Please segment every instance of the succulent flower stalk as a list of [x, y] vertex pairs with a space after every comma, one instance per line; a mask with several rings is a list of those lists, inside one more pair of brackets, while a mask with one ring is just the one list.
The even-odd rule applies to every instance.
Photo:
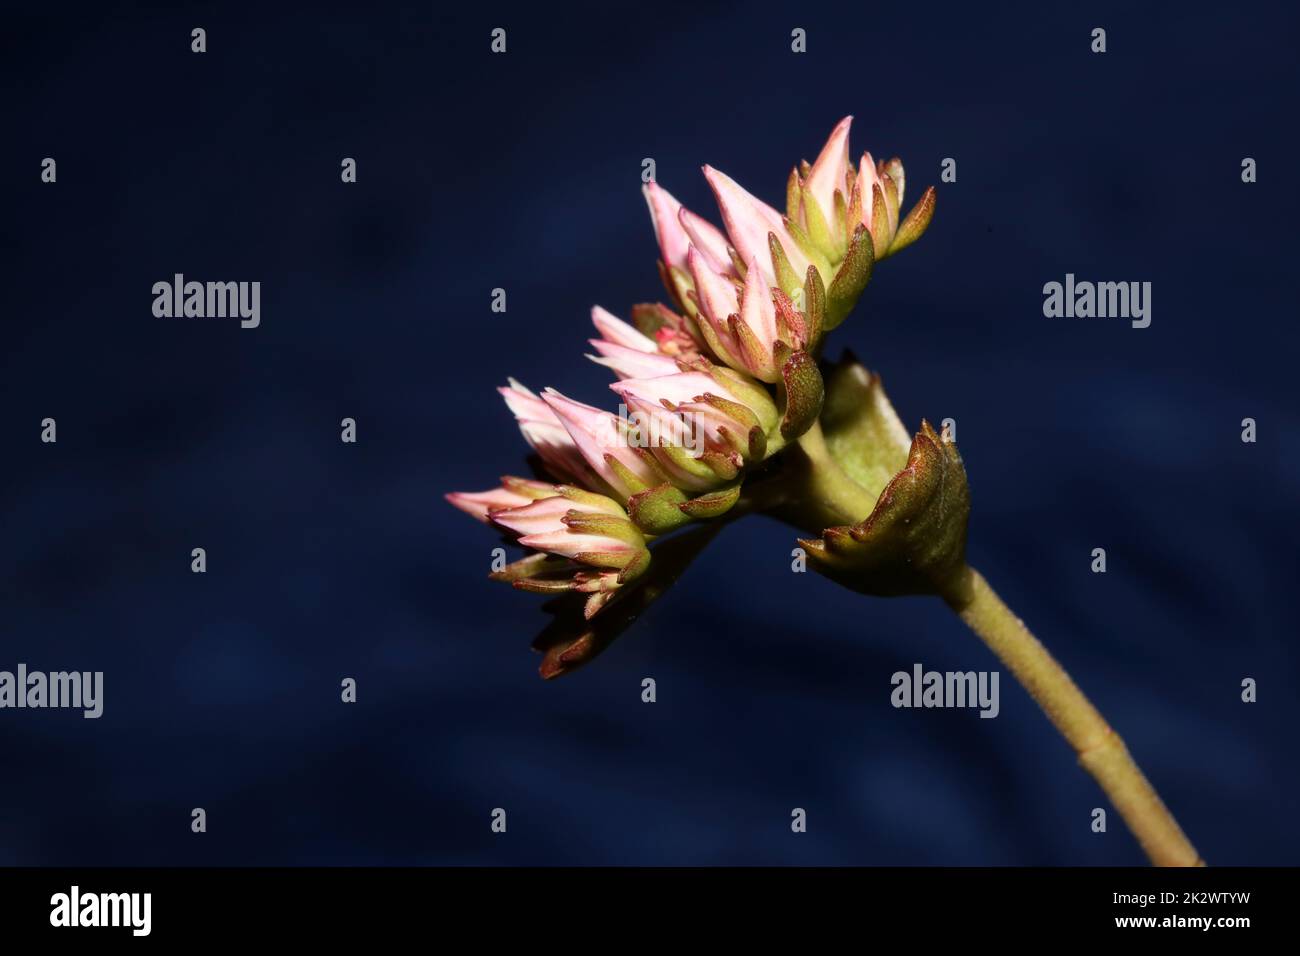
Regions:
[[826, 337], [850, 315], [880, 262], [914, 243], [929, 227], [936, 203], [932, 186], [904, 216], [905, 175], [900, 159], [850, 158], [851, 116], [836, 126], [813, 162], [796, 164], [786, 180], [785, 211], [780, 212], [710, 165], [703, 171], [717, 201], [722, 229], [688, 209], [654, 181], [644, 188], [659, 253], [659, 272], [672, 304], [635, 304], [629, 324], [601, 307], [592, 308], [591, 360], [611, 370], [616, 411], [574, 400], [549, 387], [537, 394], [511, 378], [500, 391], [536, 459], [536, 479], [507, 477], [489, 491], [448, 494], [450, 504], [507, 534], [527, 553], [490, 576], [520, 589], [551, 595], [553, 620], [535, 644], [544, 654], [543, 677], [556, 677], [587, 663], [665, 591], [724, 523], [760, 511], [798, 528], [809, 565], [846, 588], [877, 596], [923, 594], [941, 597], [1024, 684], [1112, 800], [1155, 864], [1198, 865], [1199, 857], [1117, 736], [1045, 649], [965, 560], [970, 494], [964, 463], [955, 445], [926, 423], [911, 436], [885, 396], [880, 380], [848, 355], [836, 364], [821, 359]]

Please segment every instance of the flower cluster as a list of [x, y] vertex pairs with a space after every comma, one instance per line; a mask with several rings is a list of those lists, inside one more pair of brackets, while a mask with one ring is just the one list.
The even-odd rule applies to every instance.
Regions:
[[824, 391], [816, 359], [823, 335], [847, 316], [871, 277], [874, 264], [920, 238], [934, 211], [934, 189], [930, 189], [900, 223], [905, 178], [900, 160], [877, 163], [865, 152], [856, 166], [849, 160], [849, 117], [837, 125], [815, 162], [791, 170], [783, 215], [710, 166], [703, 169], [717, 201], [725, 232], [686, 208], [654, 181], [644, 189], [659, 247], [661, 275], [676, 308], [658, 304], [634, 308], [632, 325], [596, 306], [591, 359], [614, 372], [619, 414], [579, 402], [548, 388], [537, 394], [514, 380], [499, 390], [552, 482], [507, 477], [492, 491], [448, 494], [451, 504], [517, 538], [532, 553], [492, 575], [527, 591], [586, 593], [585, 615], [590, 618], [650, 565], [649, 540], [692, 521], [720, 517], [739, 501], [745, 474], [806, 432], [821, 412]]

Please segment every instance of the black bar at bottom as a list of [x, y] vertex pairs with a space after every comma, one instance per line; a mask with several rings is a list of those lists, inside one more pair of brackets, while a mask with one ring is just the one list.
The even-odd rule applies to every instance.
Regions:
[[607, 941], [660, 938], [669, 933], [721, 933], [731, 937], [785, 933], [821, 936], [843, 930], [864, 941], [879, 933], [922, 933], [925, 942], [948, 938], [1071, 940], [1079, 936], [1158, 941], [1198, 936], [1228, 943], [1258, 930], [1275, 933], [1287, 928], [1294, 869], [797, 869], [737, 868], [662, 869], [278, 868], [92, 868], [74, 869], [0, 868], [0, 925], [6, 942], [35, 937], [92, 944], [111, 939], [151, 938], [172, 942], [244, 942], [282, 937], [336, 943], [347, 940], [442, 939], [451, 944], [463, 932], [480, 941], [557, 939], [567, 932], [602, 929], [615, 933]]

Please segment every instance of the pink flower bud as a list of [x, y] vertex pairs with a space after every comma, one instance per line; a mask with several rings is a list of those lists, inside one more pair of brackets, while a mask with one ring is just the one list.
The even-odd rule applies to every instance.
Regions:
[[[519, 535], [521, 545], [576, 560], [595, 555], [609, 556], [626, 555], [630, 557], [644, 548], [644, 539], [627, 518], [626, 513], [615, 501], [595, 495], [585, 495], [580, 502], [560, 495], [529, 502], [521, 506], [492, 512], [491, 517], [493, 522]], [[605, 516], [616, 520], [609, 522], [583, 521], [597, 516]]]
[[503, 487], [476, 493], [456, 492], [445, 494], [445, 499], [455, 507], [482, 522], [488, 522], [490, 512], [529, 504], [533, 500]]
[[653, 181], [644, 186], [643, 190], [651, 215], [663, 262], [670, 267], [685, 268], [686, 250], [691, 242], [680, 220], [679, 213], [683, 206], [670, 194]]
[[600, 306], [594, 306], [591, 314], [593, 322], [603, 340], [625, 347], [652, 353], [658, 351], [655, 341]]
[[613, 383], [610, 387], [630, 405], [642, 409], [661, 408], [676, 415], [689, 426], [695, 451], [711, 450], [733, 457], [744, 457], [749, 447], [751, 432], [760, 425], [759, 417], [737, 390], [731, 388], [716, 375], [697, 370], [647, 379], [628, 379]]
[[601, 356], [587, 356], [597, 363], [612, 368], [620, 378], [652, 377], [673, 374], [680, 370], [676, 360], [669, 356], [657, 353], [650, 353], [636, 349], [614, 344], [603, 340], [594, 339], [588, 341]]
[[655, 464], [652, 456], [639, 445], [639, 438], [633, 433], [629, 423], [605, 411], [570, 399], [553, 389], [546, 389], [541, 397], [555, 413], [585, 461], [600, 479], [620, 498], [625, 500], [640, 491], [664, 482], [665, 477]]
[[683, 207], [679, 213], [679, 219], [693, 246], [704, 255], [713, 269], [724, 274], [735, 274], [726, 236], [714, 226], [706, 220]]
[[834, 223], [834, 193], [839, 190], [847, 204], [848, 194], [846, 183], [850, 165], [848, 140], [853, 116], [842, 119], [832, 132], [816, 161], [812, 165], [806, 184], [828, 223]]
[[557, 478], [585, 486], [590, 485], [594, 477], [579, 450], [560, 420], [541, 398], [514, 379], [509, 379], [509, 385], [498, 389], [517, 420], [521, 431], [529, 445], [534, 449]]
[[776, 284], [775, 266], [772, 261], [768, 243], [769, 233], [775, 235], [796, 274], [802, 277], [811, 261], [788, 232], [781, 214], [746, 191], [726, 175], [710, 166], [704, 166], [704, 173], [714, 191], [731, 243], [745, 262], [756, 261], [762, 267], [769, 284]]

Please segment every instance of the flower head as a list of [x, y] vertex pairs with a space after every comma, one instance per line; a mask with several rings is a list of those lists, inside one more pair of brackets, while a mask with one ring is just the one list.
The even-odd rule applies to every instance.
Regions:
[[806, 238], [834, 261], [843, 260], [858, 225], [865, 227], [872, 241], [873, 260], [880, 261], [914, 242], [926, 230], [933, 213], [935, 194], [932, 186], [900, 225], [899, 213], [904, 197], [905, 178], [902, 162], [897, 157], [877, 163], [869, 152], [863, 152], [856, 167], [851, 163], [848, 143], [852, 117], [846, 117], [835, 127], [815, 162], [792, 169], [787, 185], [787, 217], [798, 225], [795, 234]]
[[596, 477], [584, 460], [582, 454], [559, 418], [540, 397], [512, 378], [508, 385], [498, 389], [511, 412], [515, 415], [524, 438], [556, 478], [591, 488], [597, 484]]
[[[512, 378], [499, 390], [531, 449], [541, 481], [508, 476], [489, 491], [447, 494], [452, 505], [510, 535], [528, 554], [491, 575], [528, 591], [581, 594], [584, 621], [634, 590], [657, 593], [677, 574], [673, 558], [683, 534], [657, 545], [653, 540], [691, 522], [714, 520], [736, 507], [748, 478], [774, 473], [766, 464], [817, 422], [826, 396], [817, 359], [825, 333], [845, 317], [870, 278], [874, 262], [914, 241], [930, 219], [933, 190], [900, 225], [897, 211], [903, 195], [902, 163], [849, 162], [849, 118], [838, 124], [814, 163], [797, 166], [788, 181], [785, 213], [776, 210], [711, 165], [703, 167], [725, 229], [686, 208], [654, 181], [643, 189], [659, 249], [661, 274], [676, 307], [648, 303], [633, 307], [630, 324], [600, 306], [593, 307], [589, 358], [613, 372], [617, 411], [584, 403], [550, 388], [535, 393]], [[595, 645], [578, 640], [560, 655], [570, 663]], [[653, 550], [666, 556], [668, 564], [647, 576]], [[653, 598], [644, 594], [624, 606], [637, 609]], [[614, 629], [603, 615], [602, 634]]]
[[601, 409], [570, 399], [553, 389], [546, 389], [542, 398], [554, 412], [572, 439], [579, 452], [603, 485], [624, 501], [638, 492], [665, 482], [666, 478], [636, 435], [635, 424]]
[[[726, 234], [685, 208], [655, 182], [645, 188], [660, 248], [662, 277], [678, 305], [692, 316], [703, 299], [699, 271], [746, 284], [755, 268], [768, 287], [784, 292], [799, 307], [800, 292], [807, 294], [810, 269], [816, 272], [828, 298], [826, 328], [832, 328], [848, 314], [870, 278], [873, 264], [912, 244], [924, 232], [932, 218], [936, 196], [932, 186], [904, 219], [899, 220], [905, 185], [903, 165], [898, 158], [878, 163], [865, 151], [856, 166], [850, 161], [849, 138], [852, 116], [836, 125], [814, 163], [794, 166], [787, 181], [785, 213], [762, 201], [720, 170], [707, 165], [702, 169], [718, 204]], [[728, 320], [730, 313], [714, 314], [710, 324]]]
[[[514, 490], [504, 485], [482, 492], [455, 492], [445, 495], [446, 500], [454, 506], [482, 522], [489, 523], [491, 513], [525, 505], [535, 499], [528, 494], [524, 494], [519, 490]], [[541, 482], [527, 482], [528, 485], [543, 488], [551, 487]], [[516, 488], [525, 483], [525, 479], [514, 479]]]
[[454, 505], [498, 526], [534, 553], [492, 574], [493, 578], [536, 593], [556, 593], [575, 591], [586, 595], [586, 617], [595, 615], [623, 585], [639, 576], [650, 563], [644, 536], [628, 518], [626, 511], [613, 499], [573, 487], [506, 476], [500, 488], [480, 493], [454, 493], [446, 496]]

